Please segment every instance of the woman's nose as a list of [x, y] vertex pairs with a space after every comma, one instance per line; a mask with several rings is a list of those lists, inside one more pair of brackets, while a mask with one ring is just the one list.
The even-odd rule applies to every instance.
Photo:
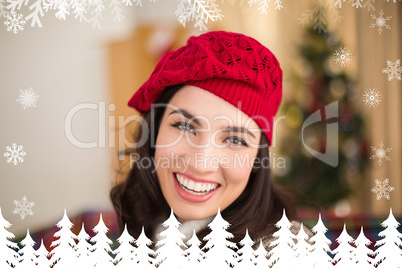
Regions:
[[211, 136], [208, 136], [208, 139], [203, 139], [204, 141], [202, 144], [190, 145], [188, 149], [188, 157], [193, 158], [191, 162], [192, 166], [196, 169], [207, 171], [217, 171], [221, 167], [221, 163], [224, 157], [223, 149], [218, 146], [211, 138]]

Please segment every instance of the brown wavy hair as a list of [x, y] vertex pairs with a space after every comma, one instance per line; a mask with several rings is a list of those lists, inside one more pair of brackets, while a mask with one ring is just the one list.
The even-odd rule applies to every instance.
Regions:
[[[246, 229], [253, 240], [271, 235], [275, 230], [274, 224], [281, 218], [284, 209], [289, 220], [295, 219], [296, 211], [289, 195], [281, 188], [272, 181], [269, 168], [254, 166], [247, 185], [243, 192], [231, 205], [221, 212], [222, 217], [231, 224], [228, 229], [234, 236], [232, 242], [239, 242], [244, 236]], [[160, 220], [168, 218], [171, 211], [161, 191], [156, 173], [151, 171], [155, 169], [153, 161], [152, 166], [146, 170], [134, 164], [126, 180], [114, 186], [109, 194], [118, 217], [120, 229], [123, 230], [125, 223], [129, 232], [133, 237], [138, 237], [143, 226], [147, 237], [153, 237], [157, 225], [161, 224]], [[154, 113], [148, 112], [143, 113], [143, 120], [148, 124], [140, 124], [137, 132], [134, 136], [135, 140], [139, 140], [143, 135], [147, 135], [147, 139], [144, 145], [131, 151], [127, 150], [123, 153], [129, 155], [135, 151], [137, 157], [153, 159], [155, 150], [151, 145], [155, 143], [161, 120], [165, 110], [164, 105], [155, 108]], [[173, 96], [183, 85], [175, 85], [165, 89], [156, 103], [161, 104], [167, 104]], [[268, 142], [266, 136], [261, 134], [260, 147], [257, 157], [264, 159], [269, 159]], [[200, 240], [210, 232], [207, 227], [197, 233]], [[153, 134], [151, 129], [142, 129], [141, 126], [152, 126], [156, 126]]]

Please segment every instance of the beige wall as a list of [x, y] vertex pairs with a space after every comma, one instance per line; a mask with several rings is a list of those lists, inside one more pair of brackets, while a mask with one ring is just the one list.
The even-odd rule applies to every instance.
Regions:
[[[70, 109], [79, 103], [91, 103], [98, 104], [102, 101], [109, 104], [108, 93], [110, 83], [109, 76], [107, 45], [113, 40], [124, 38], [130, 34], [134, 25], [134, 13], [126, 8], [125, 13], [126, 19], [119, 23], [113, 21], [109, 13], [105, 13], [102, 30], [92, 29], [90, 24], [82, 23], [69, 16], [66, 21], [59, 21], [54, 18], [54, 13], [50, 11], [42, 19], [43, 28], [31, 28], [28, 23], [22, 32], [15, 34], [7, 32], [5, 27], [0, 27], [0, 127], [0, 205], [3, 216], [13, 225], [9, 230], [17, 235], [26, 232], [27, 227], [33, 232], [44, 227], [52, 226], [60, 220], [66, 207], [69, 216], [73, 216], [85, 210], [94, 209], [107, 209], [111, 207], [108, 195], [112, 175], [111, 166], [111, 158], [108, 148], [81, 149], [71, 144], [65, 136], [64, 127], [65, 117]], [[95, 141], [98, 137], [98, 111], [87, 109], [76, 114], [73, 119], [73, 132], [81, 141]], [[15, 142], [24, 146], [26, 153], [25, 162], [16, 166], [7, 164], [3, 155], [5, 148]], [[23, 110], [16, 101], [20, 89], [25, 89], [31, 87], [40, 95], [36, 108]], [[15, 200], [21, 200], [24, 195], [35, 204], [33, 208], [34, 216], [28, 216], [23, 220], [17, 215], [13, 214]]]

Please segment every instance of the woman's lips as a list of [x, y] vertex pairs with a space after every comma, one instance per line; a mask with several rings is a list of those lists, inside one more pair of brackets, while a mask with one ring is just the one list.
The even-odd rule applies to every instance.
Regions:
[[221, 184], [211, 182], [203, 181], [204, 182], [198, 181], [193, 180], [183, 174], [173, 173], [173, 179], [175, 188], [180, 197], [181, 197], [187, 201], [192, 202], [199, 203], [204, 202], [210, 199], [217, 191]]

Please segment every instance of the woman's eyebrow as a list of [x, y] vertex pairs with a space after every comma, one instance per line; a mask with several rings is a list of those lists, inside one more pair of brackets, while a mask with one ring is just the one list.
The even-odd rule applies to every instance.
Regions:
[[[188, 119], [192, 121], [199, 126], [201, 126], [201, 122], [193, 115], [184, 109], [177, 109], [169, 113], [169, 115], [177, 113], [182, 115]], [[243, 127], [233, 126], [229, 127], [227, 127], [222, 130], [222, 132], [235, 132], [246, 133], [250, 135], [255, 138], [255, 135], [247, 129]]]
[[199, 126], [201, 126], [201, 124], [199, 120], [193, 115], [187, 111], [183, 109], [178, 109], [176, 110], [175, 110], [169, 113], [169, 115], [176, 113], [183, 115], [183, 116], [192, 121]]
[[232, 126], [233, 127], [228, 127], [222, 130], [222, 132], [237, 132], [246, 133], [250, 135], [255, 138], [255, 135], [247, 129], [242, 127]]

